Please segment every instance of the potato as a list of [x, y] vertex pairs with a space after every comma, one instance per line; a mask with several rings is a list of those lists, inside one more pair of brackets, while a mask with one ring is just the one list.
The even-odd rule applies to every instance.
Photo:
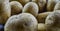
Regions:
[[31, 0], [18, 0], [23, 6]]
[[0, 24], [5, 24], [5, 23], [7, 20], [11, 15], [11, 10], [9, 2], [9, 0], [0, 0]]
[[27, 3], [24, 7], [22, 11], [22, 13], [30, 13], [35, 16], [39, 15], [38, 14], [39, 9], [38, 8], [37, 4], [33, 2], [28, 2], [30, 3]]
[[22, 13], [18, 15], [15, 15], [9, 18], [6, 23], [4, 27], [4, 31], [37, 31], [38, 27], [38, 23], [36, 19], [32, 14], [26, 13]]
[[45, 20], [47, 16], [51, 13], [53, 12], [45, 12], [43, 13], [39, 13], [37, 17], [38, 23], [45, 23]]
[[55, 5], [54, 12], [56, 10], [60, 10], [60, 1]]
[[47, 11], [53, 11], [56, 4], [56, 3], [60, 1], [60, 0], [48, 0], [47, 5]]
[[46, 25], [42, 23], [39, 23], [38, 26], [38, 31], [46, 31]]
[[34, 2], [38, 4], [39, 8], [39, 13], [44, 12], [46, 7], [46, 0], [32, 0], [32, 2]]
[[47, 26], [47, 31], [60, 31], [60, 10], [58, 10], [53, 12], [49, 15], [48, 15], [45, 21], [45, 25]]
[[21, 5], [22, 4], [17, 1], [12, 1], [10, 2], [11, 8], [11, 15], [15, 15], [21, 13], [23, 8], [23, 6]]

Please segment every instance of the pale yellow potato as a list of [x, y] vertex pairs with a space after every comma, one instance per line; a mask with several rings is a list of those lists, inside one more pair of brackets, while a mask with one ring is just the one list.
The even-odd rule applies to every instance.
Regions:
[[9, 2], [9, 0], [0, 0], [0, 24], [5, 24], [7, 20], [11, 15], [11, 10]]
[[46, 8], [46, 0], [32, 0], [32, 2], [34, 2], [38, 4], [39, 8], [39, 13], [43, 12], [45, 9], [43, 8]]
[[45, 23], [45, 20], [47, 16], [51, 13], [53, 12], [45, 12], [43, 13], [39, 13], [37, 17], [38, 23]]
[[56, 3], [60, 1], [60, 0], [48, 0], [47, 5], [47, 11], [53, 11], [56, 4]]
[[38, 5], [37, 4], [33, 2], [28, 2], [30, 3], [27, 3], [24, 7], [22, 11], [22, 13], [30, 13], [36, 17], [38, 14], [39, 8], [38, 10]]
[[45, 24], [47, 28], [47, 31], [60, 31], [60, 10], [57, 10], [53, 12], [49, 15], [47, 17], [45, 21]]
[[20, 13], [22, 14], [12, 16], [8, 19], [4, 27], [4, 31], [37, 31], [38, 27], [38, 23], [36, 18], [31, 14], [27, 13]]
[[38, 23], [38, 31], [46, 31], [46, 25], [42, 23]]
[[17, 1], [12, 1], [10, 2], [11, 8], [11, 15], [15, 15], [21, 13], [23, 8], [22, 4]]

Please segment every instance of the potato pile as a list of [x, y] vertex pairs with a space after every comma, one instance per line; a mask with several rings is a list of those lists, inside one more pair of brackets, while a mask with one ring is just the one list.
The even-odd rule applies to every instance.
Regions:
[[0, 0], [0, 24], [1, 28], [0, 26], [0, 31], [60, 31], [60, 24], [59, 26], [60, 22], [60, 0]]

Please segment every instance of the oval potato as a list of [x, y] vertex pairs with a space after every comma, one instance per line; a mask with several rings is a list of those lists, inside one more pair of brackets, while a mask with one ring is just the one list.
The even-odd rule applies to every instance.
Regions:
[[12, 16], [8, 19], [4, 27], [4, 31], [37, 31], [38, 27], [38, 23], [36, 18], [31, 14], [27, 13], [20, 13], [22, 14]]
[[38, 10], [38, 5], [37, 4], [33, 2], [28, 2], [30, 3], [27, 3], [24, 7], [22, 11], [22, 13], [30, 13], [35, 16], [39, 15], [38, 14], [39, 8]]

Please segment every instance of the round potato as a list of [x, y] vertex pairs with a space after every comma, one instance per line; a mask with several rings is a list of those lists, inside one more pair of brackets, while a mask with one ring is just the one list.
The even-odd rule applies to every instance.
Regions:
[[42, 23], [39, 23], [38, 26], [38, 31], [46, 31], [46, 25]]
[[51, 14], [47, 16], [45, 23], [45, 24], [47, 27], [47, 31], [60, 31], [60, 24], [59, 26], [60, 22], [60, 10], [58, 10], [51, 13]]
[[46, 12], [38, 14], [37, 19], [39, 24], [40, 23], [45, 23], [45, 20], [47, 16], [51, 13], [53, 12]]
[[26, 13], [22, 13], [18, 15], [15, 15], [9, 18], [4, 27], [4, 31], [37, 31], [38, 27], [38, 23], [36, 19], [32, 14]]
[[0, 24], [5, 24], [5, 23], [7, 20], [11, 15], [11, 8], [9, 2], [9, 0], [0, 0]]
[[33, 2], [28, 2], [30, 3], [27, 3], [24, 7], [22, 11], [22, 13], [30, 13], [35, 16], [39, 15], [38, 14], [39, 8], [38, 10], [38, 5], [37, 4]]
[[39, 8], [39, 13], [44, 12], [45, 12], [46, 6], [46, 0], [32, 0], [32, 2], [34, 2], [38, 4]]
[[12, 1], [10, 2], [11, 8], [11, 15], [15, 15], [21, 13], [23, 8], [23, 6], [21, 5], [22, 4], [17, 1]]
[[53, 11], [56, 4], [56, 3], [60, 1], [60, 0], [48, 0], [47, 5], [47, 11]]

